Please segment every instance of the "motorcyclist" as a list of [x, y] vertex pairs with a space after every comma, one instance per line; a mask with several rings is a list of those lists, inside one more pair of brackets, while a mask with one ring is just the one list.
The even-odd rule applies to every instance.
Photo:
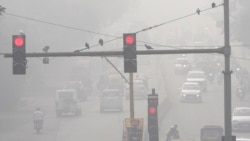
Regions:
[[36, 109], [33, 113], [34, 126], [35, 128], [36, 124], [40, 124], [41, 126], [41, 130], [43, 126], [44, 113], [39, 109], [41, 108], [36, 108]]
[[169, 132], [167, 133], [167, 137], [166, 141], [171, 141], [173, 139], [179, 139], [180, 137], [179, 132], [177, 128], [179, 127], [175, 124], [176, 125], [171, 126]]

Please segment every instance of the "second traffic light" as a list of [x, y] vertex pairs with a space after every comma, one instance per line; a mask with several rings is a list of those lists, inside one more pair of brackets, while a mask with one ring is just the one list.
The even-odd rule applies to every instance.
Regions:
[[158, 95], [154, 94], [154, 91], [152, 95], [148, 95], [148, 129], [149, 137], [149, 141], [159, 141], [158, 126], [158, 109], [157, 111], [158, 103]]
[[26, 74], [26, 62], [27, 64], [26, 57], [25, 40], [25, 35], [13, 35], [12, 40], [12, 45], [13, 61], [13, 74]]
[[136, 44], [136, 34], [134, 33], [125, 33], [127, 34], [123, 34], [123, 43], [124, 59], [124, 72], [127, 73], [132, 73], [137, 72], [137, 61]]

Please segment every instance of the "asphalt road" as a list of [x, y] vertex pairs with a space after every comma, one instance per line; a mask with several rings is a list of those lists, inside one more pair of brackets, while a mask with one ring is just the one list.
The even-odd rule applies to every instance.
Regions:
[[[179, 129], [181, 138], [189, 138], [197, 140], [200, 140], [200, 129], [205, 125], [219, 125], [224, 127], [224, 91], [223, 84], [219, 85], [216, 83], [208, 83], [208, 90], [203, 96], [203, 103], [180, 103], [179, 86], [184, 82], [186, 78], [182, 75], [175, 75], [172, 69], [172, 76], [174, 76], [175, 83], [173, 83], [166, 81], [168, 86], [169, 94], [171, 105], [170, 109], [162, 122], [159, 131], [160, 141], [164, 141], [166, 139], [166, 135], [171, 125], [177, 124]], [[232, 74], [232, 108], [239, 106], [250, 106], [250, 102], [242, 102], [237, 98], [236, 93], [237, 81]], [[238, 137], [250, 137], [249, 132], [247, 133], [232, 133]], [[169, 64], [165, 64], [165, 69], [169, 68]]]
[[[108, 140], [113, 141], [122, 140], [122, 134], [123, 120], [130, 117], [129, 105], [129, 101], [123, 100], [124, 108], [124, 112], [112, 111], [101, 113], [99, 109], [99, 97], [96, 91], [96, 94], [89, 97], [89, 98], [86, 102], [82, 103], [83, 115], [79, 117], [73, 116], [56, 117], [55, 110], [54, 96], [43, 96], [31, 98], [31, 104], [22, 111], [24, 112], [1, 115], [0, 117], [2, 125], [8, 126], [8, 121], [12, 126], [9, 128], [1, 128], [0, 133], [0, 140], [9, 141], [83, 141], [81, 140], [98, 141]], [[208, 85], [208, 92], [204, 95], [202, 103], [179, 103], [179, 88], [185, 80], [185, 77], [181, 75], [175, 75], [173, 71], [173, 56], [152, 56], [145, 58], [139, 58], [142, 59], [149, 60], [148, 63], [143, 63], [138, 66], [138, 71], [149, 76], [149, 93], [153, 87], [159, 95], [160, 102], [165, 98], [169, 98], [171, 106], [165, 117], [159, 125], [160, 129], [159, 130], [160, 141], [164, 141], [170, 126], [174, 124], [178, 124], [180, 131], [182, 137], [194, 138], [199, 141], [199, 132], [201, 127], [208, 124], [217, 124], [223, 126], [224, 122], [223, 85], [218, 85], [214, 83]], [[36, 134], [33, 128], [32, 115], [32, 111], [38, 104], [46, 114], [45, 118], [44, 127], [40, 134]], [[147, 100], [135, 100], [135, 118], [144, 118], [144, 122], [147, 122]], [[233, 107], [237, 106], [248, 105], [248, 103], [243, 103], [239, 101], [235, 95], [234, 90], [236, 82], [233, 77], [232, 100]], [[247, 136], [247, 133], [244, 133], [240, 136]]]
[[[6, 128], [2, 128], [0, 131], [0, 140], [11, 141], [70, 141], [77, 141], [88, 140], [92, 141], [115, 140], [122, 140], [123, 120], [130, 117], [130, 112], [129, 101], [124, 98], [123, 100], [124, 108], [124, 112], [116, 111], [108, 111], [104, 113], [101, 113], [99, 107], [99, 100], [98, 91], [95, 91], [95, 94], [91, 95], [86, 102], [82, 102], [82, 107], [83, 115], [78, 117], [72, 115], [68, 115], [61, 117], [56, 117], [55, 110], [55, 104], [54, 93], [48, 94], [45, 96], [39, 95], [41, 96], [32, 97], [28, 100], [32, 101], [24, 109], [20, 114], [14, 113], [6, 113], [0, 116], [1, 123], [5, 123], [5, 126], [8, 127], [8, 121], [12, 127]], [[138, 72], [147, 75], [149, 78], [149, 87], [150, 89], [148, 93], [149, 95], [151, 88], [155, 88], [157, 93], [159, 93], [159, 98], [161, 102], [166, 96], [166, 92], [164, 92], [162, 78], [159, 63], [151, 63], [158, 59], [150, 56], [151, 60], [147, 57], [148, 61], [149, 62], [145, 63], [139, 64], [138, 68]], [[40, 134], [36, 134], [35, 130], [33, 129], [32, 112], [38, 105], [45, 113], [44, 127]], [[135, 100], [134, 107], [135, 114], [135, 118], [144, 118], [145, 125], [147, 121], [147, 99], [141, 100]], [[17, 124], [13, 125], [14, 120]]]

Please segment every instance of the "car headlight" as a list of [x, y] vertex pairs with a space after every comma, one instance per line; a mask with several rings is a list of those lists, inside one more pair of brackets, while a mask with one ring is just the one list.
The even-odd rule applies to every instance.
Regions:
[[186, 67], [186, 65], [183, 65], [183, 67]]
[[200, 94], [197, 94], [196, 97], [200, 97]]
[[186, 97], [186, 94], [182, 94], [183, 97]]

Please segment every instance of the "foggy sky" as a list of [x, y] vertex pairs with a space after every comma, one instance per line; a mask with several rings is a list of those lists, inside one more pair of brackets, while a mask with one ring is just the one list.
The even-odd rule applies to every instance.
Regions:
[[[208, 0], [204, 1], [198, 0], [191, 0], [187, 1], [179, 0], [156, 0], [107, 0], [103, 1], [97, 0], [44, 0], [40, 1], [28, 0], [1, 0], [0, 4], [6, 8], [6, 13], [14, 14], [26, 17], [85, 30], [117, 36], [122, 36], [123, 33], [137, 31], [147, 27], [152, 26], [172, 20], [195, 12], [197, 8], [204, 9], [209, 8], [212, 2], [220, 4], [224, 1], [220, 0]], [[15, 17], [6, 14], [0, 15], [0, 52], [11, 52], [11, 36], [18, 33], [21, 29], [25, 32], [27, 41], [26, 52], [42, 52], [42, 48], [47, 45], [50, 45], [50, 52], [71, 51], [84, 48], [85, 41], [92, 45], [97, 43], [98, 39], [102, 38], [106, 41], [115, 38], [107, 36], [85, 32], [80, 30], [74, 30], [62, 27], [24, 19]], [[193, 41], [201, 40], [208, 45], [213, 45], [223, 41], [223, 36], [220, 24], [223, 19], [223, 7], [219, 7], [210, 12], [207, 12], [155, 28], [137, 35], [138, 39], [143, 41], [148, 42], [166, 45], [187, 44], [192, 45]], [[51, 63], [47, 66], [42, 64], [41, 58], [28, 58], [28, 68], [26, 76], [12, 76], [12, 60], [9, 58], [0, 58], [1, 67], [0, 80], [0, 87], [7, 93], [15, 93], [11, 91], [12, 85], [21, 82], [29, 82], [29, 84], [45, 84], [49, 81], [58, 80], [63, 80], [68, 78], [72, 63], [79, 59], [75, 58], [55, 58], [51, 59]], [[248, 9], [244, 7], [249, 3], [244, 0], [240, 0], [233, 9], [232, 20], [232, 26], [233, 38], [243, 42], [248, 42], [246, 28], [249, 19], [239, 15], [249, 14]], [[102, 47], [94, 48], [99, 50], [118, 49], [122, 49], [122, 40], [117, 40]], [[137, 44], [143, 45], [141, 42]], [[22, 89], [22, 84], [19, 89]]]

